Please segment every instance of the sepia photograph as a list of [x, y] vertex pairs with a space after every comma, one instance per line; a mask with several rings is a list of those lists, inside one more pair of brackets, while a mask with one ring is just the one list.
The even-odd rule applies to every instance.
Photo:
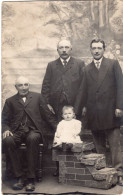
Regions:
[[2, 1], [1, 6], [1, 92], [1, 169], [1, 186], [3, 195], [57, 195], [66, 194], [70, 195], [74, 194], [83, 195], [123, 195], [123, 16], [123, 0], [54, 0], [36, 0], [30, 0], [28, 1]]

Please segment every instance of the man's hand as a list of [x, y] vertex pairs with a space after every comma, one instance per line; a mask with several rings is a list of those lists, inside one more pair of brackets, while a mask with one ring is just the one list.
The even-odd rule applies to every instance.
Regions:
[[50, 111], [54, 114], [55, 114], [53, 107], [49, 104], [47, 104], [48, 107]]
[[82, 110], [82, 116], [85, 116], [87, 112], [87, 108], [85, 106]]
[[121, 117], [123, 115], [123, 111], [120, 109], [115, 109], [115, 113], [116, 117]]
[[9, 136], [13, 136], [12, 132], [8, 130], [6, 130], [3, 134], [3, 139], [4, 139]]

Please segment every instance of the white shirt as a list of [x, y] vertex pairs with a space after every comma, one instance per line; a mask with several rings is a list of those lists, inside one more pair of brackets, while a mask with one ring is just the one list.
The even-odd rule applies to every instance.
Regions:
[[80, 138], [79, 134], [81, 131], [81, 122], [79, 120], [73, 119], [69, 121], [63, 120], [58, 124], [54, 139], [54, 144], [56, 141], [56, 143], [60, 145], [60, 144], [64, 142], [67, 143], [82, 143], [81, 139]]
[[21, 99], [25, 102], [26, 101], [26, 97], [24, 97]]
[[[94, 59], [94, 63], [97, 69], [98, 68], [99, 69], [100, 68], [103, 57], [101, 59], [97, 60]], [[97, 68], [97, 64], [95, 63], [99, 62], [99, 66]]]
[[64, 60], [65, 59], [60, 58], [61, 61], [64, 67], [64, 61], [66, 61], [68, 63], [70, 59], [70, 55], [68, 58]]

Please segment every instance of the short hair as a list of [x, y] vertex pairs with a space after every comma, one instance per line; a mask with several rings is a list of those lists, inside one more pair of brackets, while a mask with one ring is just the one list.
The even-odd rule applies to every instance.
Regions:
[[23, 76], [18, 76], [20, 77], [17, 77], [15, 81], [15, 85], [17, 85], [20, 81], [25, 80], [29, 85], [29, 81], [27, 77]]
[[70, 40], [66, 38], [67, 39], [63, 38], [65, 39], [61, 39], [57, 44], [57, 50], [59, 46], [59, 44], [60, 42], [65, 41], [69, 42], [71, 49], [72, 47], [72, 45]]
[[90, 44], [90, 48], [92, 48], [92, 44], [94, 43], [98, 43], [99, 42], [103, 44], [104, 51], [105, 49], [105, 42], [101, 39], [93, 39]]
[[70, 108], [71, 110], [72, 108], [72, 110], [75, 114], [74, 109], [74, 107], [70, 105], [65, 105], [64, 107], [63, 105], [62, 111], [62, 115], [64, 111]]

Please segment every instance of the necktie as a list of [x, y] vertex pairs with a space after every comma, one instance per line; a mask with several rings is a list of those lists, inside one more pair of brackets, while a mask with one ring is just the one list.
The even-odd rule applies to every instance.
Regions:
[[96, 65], [97, 69], [101, 68], [100, 67], [100, 62], [98, 61], [97, 60]]
[[67, 64], [67, 61], [65, 60], [63, 62], [65, 68]]

